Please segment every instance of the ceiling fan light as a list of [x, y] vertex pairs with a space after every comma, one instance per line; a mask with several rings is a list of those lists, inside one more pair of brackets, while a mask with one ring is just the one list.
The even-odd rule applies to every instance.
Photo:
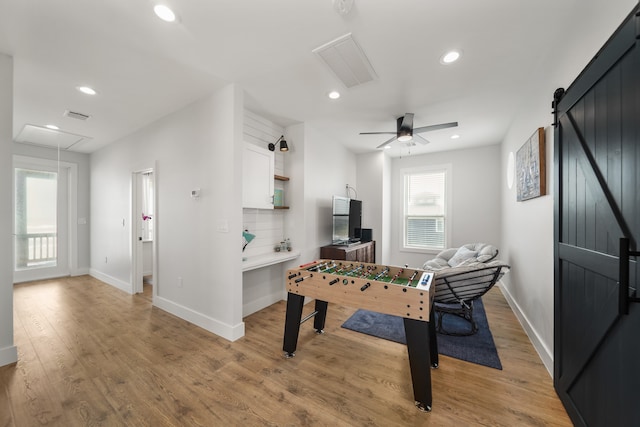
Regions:
[[404, 134], [406, 135], [400, 135], [397, 139], [398, 141], [403, 142], [407, 142], [412, 140], [412, 135], [408, 134]]

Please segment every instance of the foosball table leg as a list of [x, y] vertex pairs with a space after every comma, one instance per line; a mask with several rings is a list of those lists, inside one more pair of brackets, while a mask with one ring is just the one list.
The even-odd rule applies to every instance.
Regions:
[[295, 356], [295, 351], [296, 351], [304, 302], [304, 296], [292, 293], [288, 293], [286, 313], [284, 337], [283, 350], [287, 359]]
[[435, 310], [431, 310], [430, 315], [430, 319], [428, 323], [429, 327], [429, 339], [430, 359], [432, 368], [438, 368], [439, 364], [439, 357], [437, 339], [437, 334], [434, 314]]
[[419, 410], [430, 412], [432, 406], [431, 367], [431, 354], [430, 345], [431, 341], [430, 332], [430, 322], [421, 321], [408, 318], [404, 318], [404, 324], [410, 368], [413, 386], [415, 403]]
[[314, 319], [314, 328], [317, 334], [321, 334], [324, 333], [324, 329], [326, 317], [328, 302], [316, 299], [315, 304], [315, 311], [316, 313]]

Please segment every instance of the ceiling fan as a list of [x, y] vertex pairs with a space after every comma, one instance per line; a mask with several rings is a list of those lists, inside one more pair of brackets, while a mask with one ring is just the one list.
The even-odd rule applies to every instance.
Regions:
[[413, 113], [407, 113], [403, 116], [397, 118], [397, 128], [396, 132], [361, 132], [360, 135], [385, 134], [392, 134], [394, 136], [377, 147], [378, 148], [383, 148], [395, 140], [402, 142], [407, 142], [412, 141], [414, 136], [415, 136], [418, 142], [425, 144], [429, 142], [429, 141], [417, 134], [420, 133], [459, 126], [457, 122], [453, 122], [413, 128]]

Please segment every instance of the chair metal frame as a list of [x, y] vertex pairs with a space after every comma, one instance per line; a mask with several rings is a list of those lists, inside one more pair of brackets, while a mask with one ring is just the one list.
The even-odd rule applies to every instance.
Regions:
[[[478, 330], [477, 324], [473, 316], [473, 302], [489, 291], [511, 267], [495, 261], [488, 265], [482, 263], [475, 269], [472, 265], [463, 267], [460, 272], [451, 272], [459, 268], [446, 269], [435, 271], [435, 284], [434, 309], [436, 316], [436, 330], [443, 334], [457, 336], [467, 336], [475, 334]], [[442, 325], [443, 317], [448, 314], [456, 315], [469, 322], [471, 328], [468, 332], [448, 331]]]

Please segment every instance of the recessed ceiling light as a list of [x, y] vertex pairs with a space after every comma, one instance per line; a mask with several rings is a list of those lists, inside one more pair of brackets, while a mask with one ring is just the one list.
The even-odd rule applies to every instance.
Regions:
[[460, 138], [460, 135], [456, 134], [455, 134], [451, 136], [451, 139], [456, 139]]
[[168, 7], [164, 5], [158, 5], [154, 6], [154, 11], [157, 16], [161, 19], [167, 22], [173, 22], [176, 20], [176, 16], [174, 12]]
[[441, 57], [440, 62], [443, 64], [448, 64], [452, 63], [456, 61], [460, 58], [461, 53], [458, 51], [453, 50], [446, 53]]
[[340, 98], [341, 94], [339, 92], [335, 91], [330, 91], [327, 96], [331, 99], [335, 99], [333, 100]]
[[385, 151], [387, 149], [391, 149], [391, 145], [389, 144], [385, 146], [384, 147]]
[[81, 92], [88, 95], [96, 95], [97, 92], [93, 89], [91, 87], [85, 86], [78, 86], [76, 89]]
[[55, 125], [49, 124], [45, 125], [46, 128], [53, 130], [59, 130], [59, 127]]

